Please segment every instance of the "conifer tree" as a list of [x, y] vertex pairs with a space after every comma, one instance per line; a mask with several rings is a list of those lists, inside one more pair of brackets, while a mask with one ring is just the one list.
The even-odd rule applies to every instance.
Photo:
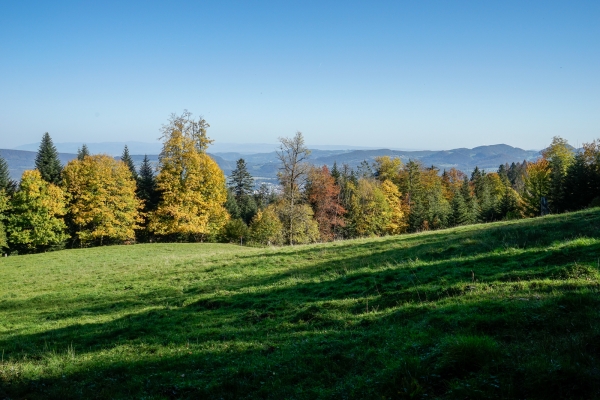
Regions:
[[156, 180], [152, 166], [147, 155], [145, 155], [142, 164], [140, 165], [139, 172], [137, 175], [137, 189], [136, 191], [138, 198], [144, 202], [143, 211], [147, 213], [155, 210], [159, 200], [159, 194], [156, 187]]
[[332, 176], [336, 185], [339, 185], [340, 171], [338, 170], [337, 163], [335, 160], [331, 171], [331, 176]]
[[476, 197], [472, 194], [470, 185], [468, 180], [466, 176], [461, 187], [460, 192], [463, 198], [468, 211], [467, 219], [466, 224], [471, 224], [476, 223], [479, 215], [479, 205]]
[[224, 206], [227, 211], [232, 219], [239, 219], [241, 215], [240, 208], [237, 201], [235, 196], [232, 190], [228, 188], [227, 193], [227, 198], [225, 204], [224, 202]]
[[[573, 161], [569, 166], [565, 178], [565, 183], [563, 187], [564, 211], [573, 211], [585, 208], [597, 195], [592, 187], [593, 176], [594, 174], [589, 165], [587, 165], [584, 154], [580, 153], [575, 156]], [[550, 187], [554, 190], [554, 185]]]
[[458, 226], [468, 224], [470, 220], [469, 211], [468, 207], [465, 203], [464, 198], [460, 191], [455, 188], [451, 202], [451, 208], [450, 225], [454, 226]]
[[79, 161], [83, 161], [85, 157], [90, 155], [89, 149], [88, 148], [86, 144], [83, 144], [81, 148], [79, 150], [78, 148], [77, 158]]
[[508, 184], [498, 204], [498, 217], [501, 219], [516, 219], [520, 217], [520, 199], [518, 193]]
[[229, 187], [238, 200], [244, 196], [248, 196], [251, 195], [254, 187], [254, 180], [251, 174], [247, 170], [247, 166], [245, 160], [241, 157], [236, 163], [236, 168], [232, 170], [229, 179]]
[[57, 185], [60, 183], [60, 175], [62, 170], [62, 166], [59, 159], [57, 151], [48, 132], [46, 132], [43, 136], [35, 161], [35, 166], [45, 181]]
[[247, 166], [244, 159], [240, 158], [236, 164], [236, 168], [231, 173], [229, 180], [229, 189], [234, 196], [238, 211], [238, 218], [240, 218], [247, 224], [249, 224], [256, 213], [258, 208], [256, 202], [253, 197], [254, 180], [251, 174], [247, 170]]
[[130, 171], [134, 180], [138, 181], [138, 174], [133, 160], [130, 155], [127, 144], [126, 146], [125, 144], [123, 152], [121, 156], [121, 161], [124, 162]]
[[543, 157], [549, 162], [550, 174], [550, 187], [548, 195], [548, 199], [550, 206], [554, 212], [563, 212], [567, 206], [565, 203], [565, 188], [567, 171], [569, 167], [574, 160], [574, 153], [571, 147], [566, 140], [556, 135], [552, 140], [551, 146], [542, 151]]
[[1, 156], [0, 157], [0, 190], [5, 190], [8, 194], [11, 190], [11, 189], [14, 185], [10, 177], [10, 174], [8, 164], [5, 159]]

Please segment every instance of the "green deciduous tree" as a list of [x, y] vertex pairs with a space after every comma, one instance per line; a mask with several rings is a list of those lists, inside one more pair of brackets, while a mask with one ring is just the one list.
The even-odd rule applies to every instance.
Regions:
[[265, 209], [257, 212], [250, 225], [250, 238], [253, 242], [264, 245], [274, 245], [281, 244], [283, 239], [282, 235], [283, 226], [278, 216], [274, 204]]
[[67, 227], [63, 218], [66, 213], [66, 196], [61, 188], [44, 180], [39, 170], [30, 170], [23, 173], [18, 191], [13, 196], [11, 200], [11, 212], [6, 225], [11, 246], [29, 251], [38, 250], [44, 250], [54, 245], [58, 245], [64, 242], [69, 236], [66, 232]]
[[58, 156], [58, 152], [52, 141], [50, 136], [47, 131], [43, 136], [35, 161], [35, 166], [45, 181], [56, 185], [60, 185], [62, 166]]

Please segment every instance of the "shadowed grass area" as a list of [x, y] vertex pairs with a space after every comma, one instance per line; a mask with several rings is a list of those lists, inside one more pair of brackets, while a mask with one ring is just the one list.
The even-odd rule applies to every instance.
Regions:
[[82, 249], [1, 259], [0, 263], [0, 398], [232, 398], [463, 398], [595, 398], [600, 394], [600, 269], [600, 211], [596, 209], [577, 213], [395, 237], [347, 241], [320, 245], [260, 249], [218, 244], [156, 244]]

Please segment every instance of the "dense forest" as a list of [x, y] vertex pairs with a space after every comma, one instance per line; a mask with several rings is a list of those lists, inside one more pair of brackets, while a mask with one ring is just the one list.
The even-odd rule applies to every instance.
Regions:
[[63, 167], [49, 134], [44, 134], [36, 159], [36, 169], [24, 172], [19, 183], [10, 180], [7, 163], [0, 157], [0, 246], [6, 254], [18, 254], [66, 248], [141, 242], [218, 241], [257, 245], [291, 245], [371, 236], [394, 235], [470, 224], [531, 217], [577, 210], [600, 204], [600, 141], [584, 144], [581, 149], [574, 149], [563, 138], [555, 137], [537, 161], [500, 165], [497, 171], [489, 172], [476, 168], [468, 175], [456, 169], [441, 171], [433, 166], [425, 166], [413, 160], [403, 163], [399, 158], [379, 157], [371, 164], [365, 161], [357, 168], [335, 164], [331, 170], [310, 164], [310, 153], [300, 132], [289, 138], [281, 138], [278, 154], [280, 187], [276, 190], [263, 184], [257, 188], [244, 160], [240, 159], [228, 179], [206, 151], [212, 142], [207, 135], [208, 123], [202, 118], [195, 120], [187, 110], [181, 115], [173, 115], [161, 131], [163, 146], [158, 165], [154, 167], [147, 158], [137, 169], [126, 146], [120, 161], [106, 155], [91, 155], [85, 145], [79, 150], [77, 158]]

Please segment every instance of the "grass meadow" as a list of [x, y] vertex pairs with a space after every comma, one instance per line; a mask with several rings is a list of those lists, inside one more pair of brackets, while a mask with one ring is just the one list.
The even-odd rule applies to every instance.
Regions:
[[477, 399], [594, 398], [600, 396], [600, 208], [587, 211], [533, 219], [472, 226], [408, 235], [279, 248], [255, 248], [221, 244], [146, 244], [70, 250], [0, 259], [0, 398], [19, 399], [117, 398], [162, 399], [180, 398], [217, 399], [269, 398], [274, 399], [398, 399], [410, 398]]

